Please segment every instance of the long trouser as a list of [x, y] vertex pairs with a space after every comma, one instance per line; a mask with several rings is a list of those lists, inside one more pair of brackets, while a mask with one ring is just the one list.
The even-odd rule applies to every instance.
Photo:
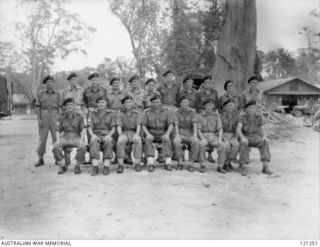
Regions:
[[271, 158], [268, 142], [264, 140], [263, 139], [259, 134], [250, 134], [245, 136], [248, 140], [250, 144], [246, 145], [243, 143], [240, 144], [239, 153], [240, 151], [239, 164], [242, 165], [246, 163], [249, 163], [249, 148], [252, 147], [258, 148], [260, 152], [260, 160], [263, 162], [270, 162]]
[[174, 152], [178, 159], [182, 159], [184, 155], [183, 148], [182, 150], [182, 145], [184, 144], [188, 145], [188, 147], [190, 151], [189, 159], [190, 161], [194, 161], [198, 159], [198, 157], [200, 146], [200, 140], [197, 138], [195, 138], [191, 135], [181, 135], [180, 133], [179, 137], [180, 135], [181, 140], [176, 137], [173, 140], [173, 144]]
[[37, 148], [37, 152], [39, 157], [42, 158], [43, 156], [46, 152], [46, 145], [49, 131], [50, 131], [52, 139], [52, 141], [53, 145], [56, 141], [56, 124], [58, 120], [59, 116], [58, 111], [55, 111], [41, 110], [41, 117], [43, 124], [44, 125], [40, 128], [39, 126], [39, 143]]
[[53, 147], [53, 152], [55, 160], [60, 161], [64, 158], [63, 151], [64, 151], [69, 148], [73, 148], [75, 147], [77, 148], [77, 152], [75, 158], [78, 163], [83, 163], [86, 151], [86, 150], [85, 146], [82, 147], [79, 145], [80, 141], [80, 137], [76, 137], [70, 138], [62, 136], [59, 143], [55, 143]]
[[128, 143], [132, 143], [133, 144], [132, 148], [133, 152], [133, 156], [136, 162], [136, 163], [140, 163], [140, 161], [142, 157], [142, 142], [140, 136], [133, 138], [133, 137], [135, 133], [134, 131], [124, 131], [118, 138], [117, 142], [116, 157], [119, 159], [125, 159], [127, 155], [126, 150], [126, 146]]
[[113, 157], [113, 148], [115, 144], [115, 142], [113, 138], [112, 137], [108, 137], [105, 135], [100, 135], [99, 134], [98, 139], [94, 138], [91, 138], [90, 145], [90, 158], [93, 159], [99, 160], [100, 158], [100, 149], [101, 145], [103, 146], [102, 151], [103, 149], [103, 159], [106, 160], [111, 160]]
[[205, 140], [201, 140], [200, 145], [201, 146], [199, 154], [199, 160], [200, 162], [204, 160], [206, 160], [206, 155], [205, 153], [207, 148], [211, 149], [209, 150], [212, 151], [213, 151], [214, 148], [217, 148], [218, 158], [217, 163], [219, 167], [223, 165], [224, 164], [226, 160], [226, 156], [228, 145], [226, 142], [218, 143], [218, 137], [214, 134], [216, 133], [206, 132], [202, 134], [205, 138]]
[[152, 141], [146, 139], [145, 142], [144, 149], [146, 157], [155, 157], [155, 148], [153, 144], [154, 142], [157, 143], [162, 143], [162, 155], [165, 157], [172, 157], [172, 147], [170, 138], [163, 138], [163, 136], [161, 135], [154, 135], [154, 140]]
[[225, 132], [223, 134], [224, 140], [227, 144], [226, 156], [226, 160], [225, 163], [227, 164], [231, 164], [231, 162], [235, 159], [239, 152], [240, 143], [239, 143], [235, 137], [235, 133]]

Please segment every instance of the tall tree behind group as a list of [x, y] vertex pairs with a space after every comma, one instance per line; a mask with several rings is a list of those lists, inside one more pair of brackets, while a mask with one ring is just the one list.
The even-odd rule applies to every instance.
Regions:
[[148, 72], [154, 72], [158, 70], [159, 64], [158, 57], [160, 49], [160, 31], [161, 25], [159, 24], [161, 21], [160, 15], [161, 11], [160, 1], [156, 0], [109, 0], [109, 7], [111, 11], [122, 23], [129, 35], [133, 54], [136, 60], [136, 66], [139, 73], [142, 77]]
[[216, 87], [219, 93], [223, 93], [223, 85], [226, 80], [234, 80], [237, 84], [237, 91], [240, 92], [244, 90], [247, 86], [247, 79], [253, 74], [256, 51], [257, 16], [256, 11], [256, 0], [225, 0], [223, 11], [223, 29], [218, 43], [216, 61], [213, 70], [213, 77], [216, 83]]
[[77, 14], [67, 11], [65, 5], [68, 1], [64, 0], [53, 0], [31, 1], [25, 0], [21, 2], [21, 8], [26, 12], [26, 21], [20, 21], [16, 23], [16, 29], [18, 34], [21, 38], [22, 44], [22, 49], [23, 53], [28, 60], [29, 68], [32, 74], [32, 97], [36, 98], [37, 92], [41, 78], [44, 73], [49, 73], [54, 60], [58, 56], [63, 59], [73, 52], [80, 52], [86, 55], [86, 51], [81, 47], [89, 41], [89, 35], [95, 31], [95, 28], [89, 26], [81, 20]]

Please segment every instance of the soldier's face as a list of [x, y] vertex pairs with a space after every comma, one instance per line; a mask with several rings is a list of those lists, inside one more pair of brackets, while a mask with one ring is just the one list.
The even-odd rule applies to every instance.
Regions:
[[234, 83], [228, 83], [226, 87], [227, 91], [229, 92], [233, 92], [234, 88]]
[[153, 82], [149, 82], [147, 85], [147, 87], [148, 91], [152, 92], [155, 88], [155, 83]]
[[155, 107], [156, 108], [160, 106], [161, 104], [161, 100], [160, 99], [156, 99], [151, 102], [152, 107]]
[[210, 102], [211, 103], [207, 103], [205, 106], [205, 110], [208, 112], [211, 112], [214, 108], [214, 104]]
[[210, 82], [213, 82], [209, 79], [208, 79], [204, 81], [204, 89], [210, 89], [212, 87], [212, 83]]
[[252, 80], [249, 85], [250, 88], [255, 89], [257, 85], [258, 81], [256, 80]]
[[72, 87], [73, 86], [77, 85], [78, 81], [78, 78], [76, 77], [74, 77], [70, 79], [70, 83]]
[[52, 90], [53, 88], [54, 83], [53, 80], [48, 80], [47, 79], [46, 84], [47, 89]]
[[105, 109], [106, 105], [106, 101], [105, 100], [101, 100], [97, 102], [98, 109], [101, 109], [99, 110]]
[[185, 109], [188, 108], [189, 104], [189, 100], [187, 99], [185, 99], [180, 102], [181, 108]]
[[133, 101], [129, 99], [125, 101], [124, 104], [125, 109], [132, 109], [133, 105]]
[[228, 112], [232, 112], [234, 109], [234, 103], [228, 103], [226, 106], [226, 111]]
[[91, 80], [91, 84], [93, 88], [97, 88], [99, 85], [99, 83], [98, 78], [92, 78]]
[[139, 80], [135, 79], [131, 82], [133, 88], [138, 88], [140, 85]]
[[246, 112], [250, 115], [253, 115], [255, 113], [256, 107], [255, 105], [252, 105], [248, 106], [246, 110], [248, 111]]
[[120, 87], [120, 82], [117, 80], [113, 82], [112, 86], [113, 90], [118, 90]]
[[191, 88], [193, 83], [193, 80], [190, 79], [185, 82], [185, 87], [187, 88]]
[[74, 109], [74, 103], [72, 102], [70, 102], [66, 104], [66, 111], [68, 112], [72, 112]]
[[175, 78], [173, 73], [168, 73], [165, 78], [167, 82], [173, 82]]

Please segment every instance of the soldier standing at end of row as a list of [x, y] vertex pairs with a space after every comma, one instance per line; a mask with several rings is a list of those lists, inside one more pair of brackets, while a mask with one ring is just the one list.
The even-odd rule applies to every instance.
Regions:
[[[133, 108], [133, 98], [128, 95], [122, 100], [123, 108], [118, 112], [116, 122], [118, 135], [119, 135], [117, 143], [117, 148], [116, 150], [118, 161], [119, 166], [123, 166], [124, 159], [126, 158], [126, 145], [132, 144], [133, 154], [134, 159], [135, 163], [135, 168], [137, 172], [141, 171], [140, 163], [142, 156], [142, 141], [140, 136], [141, 126], [141, 119], [139, 110]], [[129, 155], [131, 156], [131, 152]]]
[[182, 96], [179, 102], [181, 107], [176, 111], [175, 116], [175, 136], [173, 142], [174, 151], [178, 159], [178, 164], [177, 169], [182, 171], [183, 167], [183, 163], [182, 162], [184, 153], [182, 148], [182, 144], [187, 144], [190, 151], [189, 156], [189, 164], [187, 168], [190, 172], [194, 172], [193, 162], [198, 160], [199, 151], [200, 145], [200, 141], [197, 137], [198, 132], [197, 125], [197, 115], [194, 109], [189, 108], [189, 101], [186, 96]]
[[172, 151], [172, 147], [170, 137], [171, 131], [172, 133], [174, 119], [171, 111], [161, 105], [161, 96], [156, 94], [150, 98], [152, 106], [143, 112], [142, 121], [142, 129], [146, 136], [145, 141], [144, 149], [147, 160], [148, 171], [153, 172], [155, 168], [154, 163], [155, 149], [153, 143], [162, 143], [162, 151], [165, 158], [165, 169], [172, 172], [171, 163]]
[[[115, 119], [115, 115], [113, 111], [106, 108], [107, 101], [102, 95], [95, 100], [98, 106], [97, 110], [91, 112], [88, 119], [88, 132], [91, 137], [90, 144], [90, 158], [92, 159], [92, 163], [93, 167], [91, 175], [96, 176], [99, 171], [98, 164], [100, 157], [100, 150], [101, 144], [103, 149], [103, 161], [104, 159], [103, 175], [109, 175], [109, 170], [110, 162], [113, 157], [113, 149], [115, 142], [113, 136], [115, 132], [115, 125], [116, 127]], [[118, 166], [117, 173], [123, 173], [123, 166]]]
[[249, 163], [249, 148], [254, 147], [258, 148], [260, 152], [260, 158], [263, 164], [262, 172], [266, 174], [271, 175], [272, 173], [268, 165], [271, 159], [271, 157], [268, 143], [266, 133], [263, 127], [263, 118], [261, 114], [257, 111], [256, 107], [257, 103], [253, 99], [245, 104], [245, 113], [240, 118], [237, 127], [238, 136], [240, 137], [240, 145], [239, 168], [240, 172], [244, 175], [248, 174], [244, 165]]
[[37, 101], [36, 105], [37, 117], [39, 128], [39, 134], [40, 138], [39, 143], [37, 150], [38, 155], [39, 159], [35, 165], [37, 167], [44, 165], [44, 160], [43, 158], [46, 151], [46, 144], [49, 131], [50, 131], [53, 143], [57, 142], [56, 141], [56, 123], [59, 119], [60, 107], [61, 102], [60, 95], [53, 87], [54, 79], [52, 76], [47, 76], [43, 79], [42, 83], [46, 85], [46, 89], [39, 92]]
[[[86, 131], [85, 128], [85, 124], [83, 116], [78, 113], [74, 110], [74, 98], [68, 98], [64, 100], [63, 105], [65, 108], [65, 112], [61, 114], [60, 118], [56, 125], [57, 137], [57, 141], [54, 143], [53, 150], [54, 157], [57, 162], [57, 164], [60, 168], [58, 174], [63, 174], [67, 170], [68, 164], [63, 164], [63, 155], [62, 151], [66, 151], [67, 148], [77, 147], [77, 153], [75, 158], [77, 162], [75, 166], [75, 174], [81, 173], [80, 166], [83, 163], [86, 151], [85, 142]], [[60, 138], [61, 132], [62, 134]]]

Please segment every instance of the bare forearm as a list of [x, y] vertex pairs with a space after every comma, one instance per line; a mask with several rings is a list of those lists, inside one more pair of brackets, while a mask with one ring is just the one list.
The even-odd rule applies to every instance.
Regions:
[[196, 136], [197, 136], [197, 123], [193, 123], [193, 135]]
[[120, 136], [122, 133], [122, 127], [121, 126], [117, 126], [117, 131]]
[[139, 125], [141, 124], [137, 125], [136, 132], [137, 135], [139, 135], [141, 131], [141, 125]]
[[170, 124], [167, 130], [166, 135], [170, 135], [171, 132], [173, 128], [173, 126], [174, 125]]
[[145, 126], [142, 126], [142, 128], [143, 132], [147, 135], [151, 135]]

